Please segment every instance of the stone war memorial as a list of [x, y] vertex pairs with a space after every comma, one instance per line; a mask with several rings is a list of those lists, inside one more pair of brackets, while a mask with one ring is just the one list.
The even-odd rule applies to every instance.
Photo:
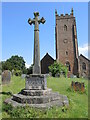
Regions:
[[41, 74], [40, 57], [39, 39], [39, 25], [40, 23], [44, 24], [45, 23], [45, 19], [42, 17], [40, 20], [39, 16], [39, 12], [34, 12], [34, 19], [31, 19], [29, 18], [28, 22], [31, 26], [33, 23], [34, 27], [34, 58], [33, 65], [34, 63], [33, 70], [33, 74], [27, 75], [26, 74], [26, 79], [25, 88], [21, 90], [21, 92], [17, 94], [15, 94], [10, 98], [6, 99], [5, 102], [6, 104], [10, 104], [14, 107], [21, 106], [25, 106], [27, 103], [30, 107], [41, 108], [49, 108], [55, 106], [66, 106], [64, 105], [68, 106], [69, 104], [67, 96], [59, 94], [58, 92], [52, 92], [52, 89], [48, 88], [47, 87], [47, 83], [46, 76], [43, 74]]

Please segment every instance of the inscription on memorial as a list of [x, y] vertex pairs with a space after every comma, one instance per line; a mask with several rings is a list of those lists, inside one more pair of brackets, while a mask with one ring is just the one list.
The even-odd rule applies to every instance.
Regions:
[[46, 78], [45, 75], [40, 75], [42, 76], [38, 75], [31, 75], [28, 77], [27, 75], [26, 79], [27, 77], [26, 82], [26, 89], [43, 89], [43, 90], [47, 88], [46, 82]]

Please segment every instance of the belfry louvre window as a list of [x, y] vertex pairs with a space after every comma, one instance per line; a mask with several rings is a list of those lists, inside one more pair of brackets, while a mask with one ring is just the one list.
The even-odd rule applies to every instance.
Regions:
[[64, 31], [67, 31], [67, 27], [68, 26], [64, 25]]

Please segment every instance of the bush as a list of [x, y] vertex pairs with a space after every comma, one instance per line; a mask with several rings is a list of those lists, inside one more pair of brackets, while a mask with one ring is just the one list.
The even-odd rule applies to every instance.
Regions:
[[[11, 118], [29, 118], [29, 119], [32, 118], [32, 119], [33, 120], [34, 117], [35, 119], [38, 115], [38, 117], [42, 117], [43, 111], [41, 113], [41, 110], [33, 108], [32, 108], [27, 105], [24, 107], [20, 106], [22, 107], [19, 106], [15, 108], [8, 104], [6, 105], [5, 103], [2, 110], [8, 113], [8, 116], [9, 114]], [[19, 120], [20, 119], [18, 119], [18, 120]]]
[[53, 77], [55, 77], [55, 75], [59, 73], [60, 75], [63, 74], [66, 78], [67, 76], [68, 71], [67, 67], [60, 63], [54, 62], [55, 63], [50, 66], [49, 67], [49, 72], [51, 72]]
[[0, 76], [2, 73], [2, 65], [0, 61]]
[[2, 74], [2, 70], [0, 70], [0, 76]]
[[16, 70], [15, 72], [14, 70], [14, 75], [19, 76], [21, 76], [22, 72], [21, 70]]

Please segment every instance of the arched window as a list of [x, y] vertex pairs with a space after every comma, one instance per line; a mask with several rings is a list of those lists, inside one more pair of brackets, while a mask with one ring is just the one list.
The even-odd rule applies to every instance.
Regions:
[[66, 50], [66, 55], [68, 55], [68, 52]]
[[71, 71], [70, 63], [68, 62], [66, 62], [66, 65], [69, 71]]
[[68, 26], [64, 25], [64, 31], [67, 31], [67, 27]]
[[86, 70], [86, 65], [83, 61], [82, 65], [82, 69], [85, 70]]

